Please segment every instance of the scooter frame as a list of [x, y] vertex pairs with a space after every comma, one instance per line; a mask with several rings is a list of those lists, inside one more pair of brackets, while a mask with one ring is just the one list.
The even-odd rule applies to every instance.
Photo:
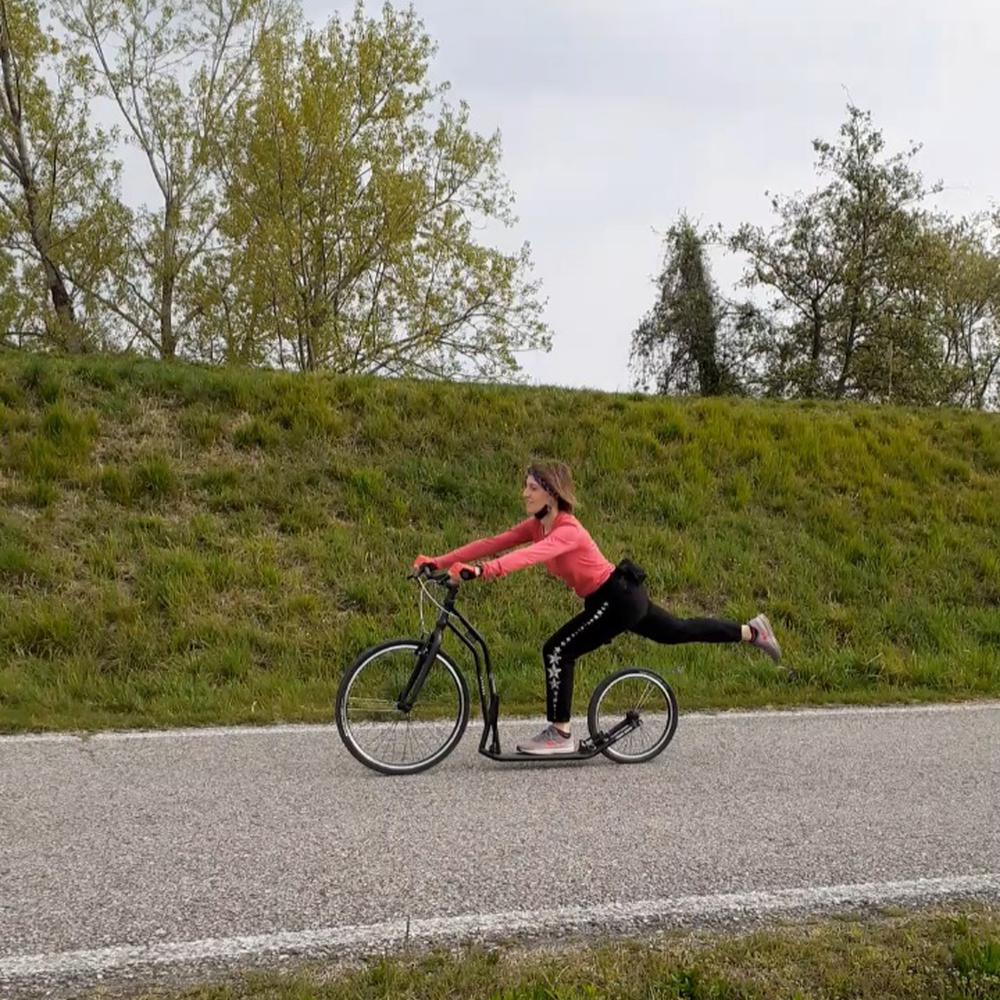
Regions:
[[[596, 738], [591, 735], [580, 742], [576, 752], [550, 755], [538, 755], [502, 751], [498, 727], [500, 697], [496, 685], [488, 644], [482, 635], [454, 605], [460, 585], [451, 580], [447, 572], [422, 569], [410, 577], [423, 581], [422, 577], [446, 586], [447, 592], [434, 628], [425, 641], [424, 651], [406, 689], [399, 698], [398, 707], [407, 711], [416, 700], [425, 679], [442, 643], [445, 630], [451, 630], [471, 653], [475, 664], [477, 684], [484, 724], [478, 752], [490, 759], [503, 762], [542, 763], [591, 759], [643, 724], [637, 712], [631, 711], [607, 733], [600, 733]], [[465, 629], [465, 633], [455, 626], [453, 619], [457, 619]], [[463, 574], [464, 580], [474, 579]]]

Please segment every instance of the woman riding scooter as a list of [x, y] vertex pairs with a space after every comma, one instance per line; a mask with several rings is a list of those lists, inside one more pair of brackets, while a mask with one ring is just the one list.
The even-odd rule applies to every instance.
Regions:
[[[651, 601], [644, 585], [645, 572], [626, 558], [616, 566], [607, 560], [573, 512], [577, 502], [570, 468], [563, 462], [536, 462], [527, 469], [522, 496], [529, 517], [501, 535], [474, 541], [439, 557], [418, 556], [412, 566], [447, 569], [452, 582], [459, 582], [463, 569], [481, 579], [496, 579], [539, 562], [583, 599], [585, 609], [556, 631], [542, 646], [548, 725], [535, 737], [516, 745], [519, 753], [547, 755], [576, 752], [570, 724], [575, 660], [628, 631], [664, 644], [746, 642], [764, 651], [777, 663], [782, 653], [766, 615], [760, 614], [745, 623], [705, 618], [678, 619]], [[470, 561], [492, 556], [519, 545], [524, 546], [490, 561], [470, 565]]]

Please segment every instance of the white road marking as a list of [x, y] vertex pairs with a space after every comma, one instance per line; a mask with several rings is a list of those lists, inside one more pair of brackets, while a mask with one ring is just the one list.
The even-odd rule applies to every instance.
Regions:
[[0, 958], [0, 982], [40, 976], [96, 975], [127, 967], [230, 960], [251, 956], [322, 953], [355, 948], [378, 950], [407, 943], [425, 943], [497, 935], [506, 937], [525, 932], [545, 932], [595, 926], [607, 931], [641, 922], [750, 916], [841, 907], [921, 903], [952, 897], [1000, 894], [1000, 874], [980, 875], [696, 896], [618, 904], [413, 919], [303, 931], [109, 948]]
[[[65, 732], [0, 735], [0, 745], [7, 743], [61, 743], [87, 741], [124, 741], [128, 740], [205, 737], [308, 735], [336, 731], [333, 722], [317, 724], [286, 724], [251, 726], [243, 725], [229, 726], [193, 727], [155, 730], [103, 731], [93, 733]], [[924, 714], [957, 713], [1000, 710], [1000, 700], [985, 701], [876, 706], [843, 706], [803, 708], [747, 710], [723, 710], [715, 712], [680, 712], [680, 721], [685, 724], [711, 723], [717, 721], [862, 715], [871, 716], [902, 714]], [[540, 716], [529, 718], [511, 718], [507, 724], [545, 724], [546, 720]], [[482, 727], [482, 720], [470, 720], [469, 731]], [[576, 722], [586, 728], [586, 720], [581, 716]], [[434, 725], [430, 722], [410, 725]]]

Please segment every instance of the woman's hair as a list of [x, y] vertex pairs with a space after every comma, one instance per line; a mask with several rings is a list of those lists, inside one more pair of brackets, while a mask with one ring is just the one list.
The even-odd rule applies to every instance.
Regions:
[[577, 504], [576, 493], [570, 468], [565, 463], [557, 461], [534, 461], [527, 468], [526, 475], [534, 478], [544, 490], [556, 496], [559, 510], [563, 511], [572, 512]]

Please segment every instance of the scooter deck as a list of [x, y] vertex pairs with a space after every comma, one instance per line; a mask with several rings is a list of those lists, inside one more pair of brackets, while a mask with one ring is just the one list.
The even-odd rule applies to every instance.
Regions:
[[497, 761], [506, 762], [519, 762], [523, 763], [574, 761], [591, 759], [600, 753], [600, 750], [591, 749], [584, 752], [576, 751], [572, 753], [546, 754], [532, 754], [516, 752], [503, 752], [497, 753], [487, 750], [479, 751], [485, 756]]

